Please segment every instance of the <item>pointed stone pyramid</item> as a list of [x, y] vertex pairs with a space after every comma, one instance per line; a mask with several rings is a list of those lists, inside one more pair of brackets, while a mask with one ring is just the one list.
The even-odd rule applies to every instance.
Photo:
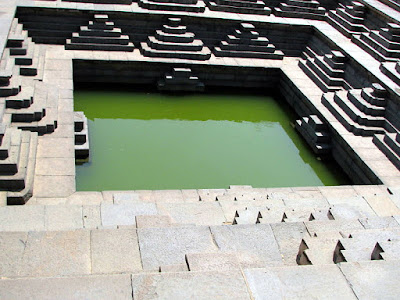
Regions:
[[233, 57], [252, 58], [275, 59], [283, 59], [284, 55], [282, 51], [276, 49], [274, 45], [269, 42], [268, 38], [264, 37], [260, 37], [253, 24], [247, 23], [240, 23], [240, 29], [236, 29], [233, 34], [227, 36], [226, 40], [220, 42], [219, 46], [214, 48], [214, 52], [215, 56], [224, 56]]
[[211, 56], [211, 51], [205, 46], [201, 40], [195, 38], [194, 33], [188, 32], [186, 26], [181, 25], [181, 18], [168, 18], [168, 25], [163, 25], [162, 30], [156, 30], [156, 34], [153, 36], [149, 36], [147, 42], [142, 42], [141, 46], [142, 53], [144, 56], [153, 57], [178, 58], [196, 60], [208, 60]]
[[73, 33], [72, 38], [67, 40], [65, 47], [66, 50], [91, 50], [114, 51], [133, 51], [134, 47], [133, 43], [129, 39], [129, 35], [123, 35], [120, 28], [116, 28], [113, 22], [109, 21], [108, 15], [104, 14], [96, 14], [93, 21], [89, 21], [88, 26], [81, 26], [79, 33]]

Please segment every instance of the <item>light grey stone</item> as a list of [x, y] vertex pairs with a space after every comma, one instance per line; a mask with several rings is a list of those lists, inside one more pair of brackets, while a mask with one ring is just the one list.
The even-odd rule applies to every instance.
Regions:
[[211, 231], [214, 239], [220, 251], [227, 252], [236, 253], [239, 261], [243, 267], [263, 267], [271, 265], [277, 265], [282, 264], [281, 256], [279, 252], [278, 246], [273, 233], [269, 225], [260, 224], [256, 225], [237, 225], [215, 226], [211, 227]]
[[82, 206], [76, 205], [50, 205], [45, 207], [45, 219], [46, 229], [51, 231], [52, 230], [69, 230], [74, 229], [83, 228]]
[[196, 272], [174, 273], [149, 274], [135, 275], [132, 276], [133, 298], [145, 300], [150, 299], [208, 299], [236, 299], [241, 300], [246, 299], [250, 299], [243, 276], [239, 271], [230, 271], [228, 272]]
[[42, 278], [16, 279], [6, 279], [0, 280], [0, 298], [5, 300], [10, 299], [41, 299], [45, 300], [64, 299], [102, 299], [106, 300], [113, 299], [121, 299], [131, 300], [132, 296], [131, 279], [129, 274], [123, 275], [116, 275], [91, 276], [81, 277]]
[[399, 215], [400, 213], [400, 208], [398, 208], [388, 196], [382, 196], [378, 195], [376, 196], [364, 196], [364, 197], [368, 203], [372, 208], [378, 216], [388, 216]]
[[157, 228], [139, 228], [138, 231], [139, 245], [141, 253], [143, 268], [145, 270], [158, 270], [159, 266], [168, 265], [181, 264], [185, 262], [185, 255], [189, 253], [212, 252], [217, 251], [217, 248], [213, 242], [209, 227], [190, 227], [179, 227]]
[[136, 224], [137, 228], [142, 228], [163, 227], [167, 227], [171, 226], [172, 221], [170, 217], [171, 216], [159, 215], [151, 215], [145, 216], [141, 215], [143, 216], [136, 216]]
[[305, 222], [305, 224], [310, 235], [321, 235], [325, 232], [341, 232], [344, 234], [350, 234], [351, 232], [364, 229], [361, 223], [357, 220], [332, 220], [328, 222], [317, 221]]
[[0, 207], [0, 231], [26, 231], [45, 230], [45, 211], [44, 206], [40, 205], [34, 205], [30, 206], [4, 206]]
[[186, 260], [190, 271], [224, 271], [235, 270], [240, 269], [240, 264], [235, 254], [223, 253], [217, 252], [219, 253], [192, 253], [186, 254]]
[[101, 226], [101, 222], [100, 207], [99, 205], [86, 205], [82, 206], [83, 226], [85, 228], [91, 229], [98, 228]]
[[157, 215], [157, 209], [154, 203], [136, 203], [126, 204], [128, 203], [121, 204], [117, 204], [101, 203], [101, 211], [102, 225], [108, 227], [106, 226], [129, 225], [135, 225], [136, 221], [135, 217], [139, 215]]
[[82, 275], [90, 273], [90, 236], [89, 231], [83, 230], [77, 230], [73, 231], [41, 232], [29, 232], [25, 250], [22, 257], [21, 263], [18, 267], [18, 272], [19, 276], [28, 276], [32, 277], [39, 276], [43, 277], [48, 276], [55, 276]]
[[184, 224], [209, 225], [222, 225], [226, 220], [223, 212], [218, 202], [199, 202], [197, 203], [158, 203], [157, 206], [160, 214], [168, 215], [172, 218], [175, 223]]
[[394, 261], [386, 262], [384, 261], [373, 261], [369, 262], [349, 263], [341, 263], [339, 266], [352, 288], [358, 299], [398, 299], [400, 292], [399, 278], [400, 276], [400, 261]]
[[245, 275], [253, 297], [258, 300], [261, 299], [357, 299], [351, 289], [343, 275], [337, 266], [333, 265], [325, 265], [321, 266], [293, 266], [258, 269], [251, 269], [245, 270]]
[[92, 269], [92, 273], [124, 273], [131, 272], [133, 273], [142, 270], [141, 262], [136, 231], [135, 229], [106, 229], [102, 230], [91, 230], [91, 249]]
[[400, 227], [399, 223], [397, 223], [396, 219], [392, 217], [384, 217], [372, 216], [374, 217], [362, 218], [364, 219], [359, 219], [360, 223], [364, 226], [365, 229], [383, 229], [396, 227]]
[[0, 232], [0, 249], [3, 249], [0, 252], [0, 277], [9, 277], [18, 276], [18, 268], [21, 263], [22, 256], [24, 252], [28, 236], [26, 232]]
[[128, 204], [134, 202], [139, 202], [139, 195], [135, 193], [115, 193], [113, 197], [115, 205], [116, 204], [122, 204], [126, 203]]
[[285, 265], [292, 265], [296, 264], [296, 259], [301, 241], [304, 237], [310, 237], [304, 224], [300, 222], [293, 222], [291, 223], [281, 223], [271, 224], [271, 227], [277, 242], [279, 246], [279, 250], [283, 261]]
[[71, 195], [71, 194], [75, 192], [75, 176], [41, 176], [37, 175], [39, 176], [35, 176], [34, 187], [34, 197], [47, 197], [52, 198], [63, 197], [67, 197]]
[[101, 192], [75, 192], [67, 198], [67, 203], [73, 205], [100, 205], [104, 200]]

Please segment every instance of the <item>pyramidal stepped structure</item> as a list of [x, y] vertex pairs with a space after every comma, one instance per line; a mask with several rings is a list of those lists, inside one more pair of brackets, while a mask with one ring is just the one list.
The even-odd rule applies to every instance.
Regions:
[[248, 14], [254, 14], [271, 15], [271, 8], [267, 7], [265, 2], [261, 0], [207, 0], [207, 5], [210, 10], [219, 11]]
[[233, 57], [252, 58], [275, 59], [283, 59], [284, 55], [282, 51], [276, 49], [274, 45], [269, 42], [268, 38], [264, 37], [260, 37], [253, 24], [247, 23], [241, 23], [240, 28], [235, 30], [232, 35], [227, 36], [226, 40], [220, 42], [219, 46], [214, 48], [214, 52], [215, 56], [224, 56]]
[[190, 92], [203, 92], [205, 88], [204, 83], [201, 82], [197, 76], [193, 75], [191, 68], [173, 68], [172, 73], [166, 73], [164, 77], [158, 81], [157, 85], [158, 91], [169, 91], [173, 92], [177, 91], [177, 92], [181, 91]]
[[280, 3], [279, 7], [275, 7], [275, 15], [282, 17], [305, 18], [311, 19], [324, 20], [326, 16], [326, 9], [320, 5], [319, 1], [313, 0], [287, 0], [284, 2]]
[[93, 21], [89, 21], [88, 26], [81, 26], [79, 33], [73, 33], [71, 39], [67, 39], [65, 47], [66, 50], [92, 50], [115, 51], [133, 51], [134, 47], [133, 43], [129, 39], [129, 35], [123, 35], [120, 28], [116, 28], [113, 22], [109, 21], [108, 15], [104, 14], [96, 14]]
[[141, 42], [141, 48], [143, 56], [154, 57], [177, 58], [196, 60], [208, 60], [211, 56], [211, 51], [205, 46], [201, 40], [195, 38], [194, 33], [188, 32], [186, 26], [181, 25], [181, 18], [168, 18], [168, 25], [163, 25], [162, 30], [156, 30], [155, 36], [149, 36], [146, 42]]

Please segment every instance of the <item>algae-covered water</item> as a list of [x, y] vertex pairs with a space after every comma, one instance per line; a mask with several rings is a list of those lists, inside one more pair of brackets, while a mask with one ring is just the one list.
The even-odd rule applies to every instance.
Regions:
[[165, 95], [156, 93], [108, 90], [77, 90], [74, 95], [75, 99], [75, 111], [83, 111], [88, 119], [90, 138], [90, 162], [76, 166], [76, 178], [77, 190], [84, 191], [153, 189], [226, 188], [230, 185], [251, 185], [255, 187], [271, 187], [336, 185], [350, 183], [336, 165], [319, 161], [291, 125], [296, 117], [284, 106], [272, 98], [261, 94], [249, 95], [245, 92], [234, 91], [230, 94]]

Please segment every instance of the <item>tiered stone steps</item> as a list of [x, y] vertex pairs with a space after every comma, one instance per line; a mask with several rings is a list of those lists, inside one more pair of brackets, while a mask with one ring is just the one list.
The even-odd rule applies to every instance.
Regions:
[[375, 58], [380, 61], [396, 61], [400, 59], [400, 25], [393, 23], [388, 23], [387, 28], [382, 28], [378, 31], [379, 30], [373, 30], [369, 33], [363, 33], [359, 36], [353, 36], [352, 41]]
[[313, 0], [286, 0], [285, 2], [281, 2], [280, 6], [275, 8], [275, 15], [282, 17], [301, 18], [321, 20], [325, 20], [326, 16], [326, 9], [320, 5], [319, 1]]
[[383, 62], [380, 67], [381, 71], [393, 81], [398, 85], [400, 86], [400, 60], [396, 62]]
[[268, 38], [264, 37], [260, 37], [253, 24], [247, 23], [241, 23], [240, 28], [235, 30], [232, 35], [228, 35], [225, 40], [221, 41], [219, 45], [214, 48], [214, 54], [219, 57], [223, 56], [230, 57], [254, 58], [267, 59], [283, 59], [284, 55], [282, 51], [276, 49], [274, 45], [269, 42]]
[[113, 51], [133, 51], [134, 47], [133, 43], [130, 40], [128, 35], [123, 35], [120, 28], [116, 28], [113, 22], [109, 21], [108, 15], [104, 14], [94, 14], [94, 20], [89, 22], [88, 26], [81, 26], [78, 33], [73, 33], [71, 39], [67, 39], [65, 46], [65, 50], [90, 50]]
[[339, 51], [333, 51], [330, 53], [323, 56], [317, 55], [314, 51], [307, 47], [305, 52], [306, 56], [306, 60], [300, 60], [299, 63], [300, 68], [308, 75], [323, 92], [331, 92], [339, 90], [344, 89], [348, 90], [352, 88], [348, 82], [344, 79], [345, 65], [348, 58]]
[[23, 204], [32, 196], [34, 174], [36, 159], [37, 137], [36, 133], [27, 132], [13, 127], [7, 127], [1, 135], [0, 158], [0, 190], [9, 191], [8, 196], [8, 204]]
[[207, 0], [206, 2], [209, 9], [213, 11], [221, 11], [235, 13], [247, 14], [251, 14], [270, 15], [271, 13], [271, 8], [267, 7], [265, 2], [260, 0]]
[[398, 133], [386, 133], [382, 134], [378, 134], [374, 135], [373, 140], [374, 144], [383, 152], [396, 167], [400, 170], [400, 134]]
[[307, 117], [302, 117], [301, 119], [296, 121], [295, 127], [303, 137], [312, 149], [315, 154], [320, 155], [325, 155], [330, 153], [332, 147], [327, 125], [322, 122], [316, 115], [311, 115]]
[[27, 32], [24, 30], [22, 25], [18, 23], [18, 19], [14, 19], [11, 27], [6, 46], [8, 50], [9, 54], [9, 58], [14, 60], [14, 65], [19, 66], [19, 74], [23, 76], [38, 76], [38, 70], [43, 67], [44, 61], [41, 57], [41, 47], [34, 44], [28, 36]]
[[151, 10], [177, 11], [192, 12], [204, 12], [205, 8], [205, 3], [197, 0], [138, 0], [138, 5], [143, 8]]
[[181, 91], [188, 92], [203, 92], [205, 87], [203, 83], [199, 79], [198, 77], [192, 74], [192, 70], [189, 68], [173, 68], [172, 72], [165, 74], [164, 78], [160, 79], [157, 84], [158, 91], [166, 91], [177, 92]]
[[368, 136], [372, 136], [377, 133], [385, 134], [385, 129], [392, 131], [394, 130], [385, 118], [386, 94], [386, 90], [378, 84], [373, 84], [372, 88], [365, 88], [361, 90], [340, 91], [333, 93], [327, 93], [322, 96], [322, 102], [337, 119], [349, 132], [353, 132], [355, 135]]
[[53, 132], [57, 128], [58, 114], [58, 102], [59, 96], [58, 91], [58, 87], [39, 81], [33, 81], [31, 87], [27, 86], [22, 88], [20, 93], [14, 96], [6, 98], [6, 107], [4, 120], [16, 127], [25, 130], [36, 132], [41, 135]]
[[88, 126], [88, 122], [86, 117], [83, 112], [74, 112], [74, 120], [75, 142], [75, 160], [79, 162], [81, 161], [85, 161], [89, 159], [89, 141]]
[[351, 36], [355, 34], [359, 34], [363, 32], [368, 32], [369, 30], [363, 25], [364, 21], [365, 11], [365, 6], [361, 3], [356, 1], [352, 1], [350, 5], [342, 6], [344, 5], [338, 4], [341, 6], [335, 10], [329, 11], [328, 16], [328, 22], [334, 27], [347, 37], [351, 39]]
[[156, 57], [175, 58], [197, 60], [208, 60], [211, 56], [211, 51], [205, 46], [201, 40], [195, 38], [195, 34], [187, 31], [186, 26], [180, 24], [182, 20], [179, 18], [168, 18], [169, 24], [163, 26], [162, 30], [157, 30], [155, 36], [149, 36], [147, 42], [142, 42], [141, 47], [142, 55], [150, 57]]

